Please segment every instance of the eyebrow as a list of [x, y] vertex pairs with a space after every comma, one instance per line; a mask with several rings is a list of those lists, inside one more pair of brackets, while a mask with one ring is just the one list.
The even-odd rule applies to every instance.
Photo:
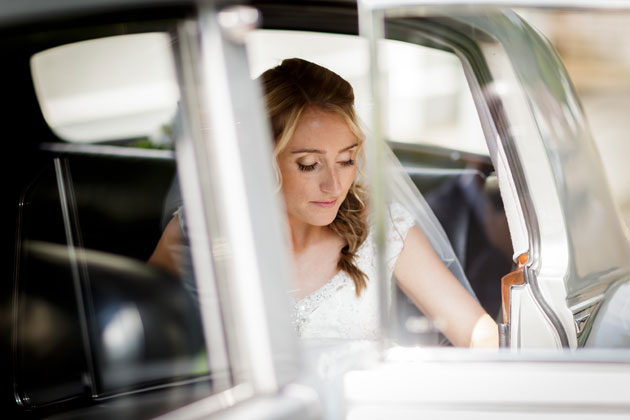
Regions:
[[[301, 149], [291, 152], [293, 154], [308, 153], [325, 154], [325, 152], [321, 150], [315, 149]], [[354, 144], [349, 146], [342, 149], [337, 152], [341, 153], [349, 150], [358, 146], [358, 142]]]

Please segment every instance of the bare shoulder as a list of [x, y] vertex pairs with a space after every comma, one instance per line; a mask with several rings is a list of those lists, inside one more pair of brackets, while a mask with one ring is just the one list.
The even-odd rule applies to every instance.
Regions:
[[409, 258], [415, 264], [419, 264], [426, 263], [430, 261], [440, 260], [439, 259], [427, 237], [421, 229], [417, 225], [413, 225], [407, 232], [403, 242], [403, 248], [399, 258], [399, 262], [402, 258], [403, 262]]

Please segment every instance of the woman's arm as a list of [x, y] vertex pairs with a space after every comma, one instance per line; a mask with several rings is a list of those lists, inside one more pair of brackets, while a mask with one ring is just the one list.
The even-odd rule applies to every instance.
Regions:
[[175, 275], [179, 275], [179, 254], [178, 250], [183, 242], [183, 236], [179, 224], [178, 215], [175, 215], [169, 222], [164, 231], [156, 247], [148, 261], [148, 263], [159, 267]]
[[495, 322], [452, 274], [437, 255], [425, 235], [418, 226], [413, 226], [407, 234], [402, 251], [397, 260], [394, 271], [398, 284], [408, 297], [431, 319], [436, 321], [447, 338], [456, 346], [487, 347], [498, 347], [498, 328]]

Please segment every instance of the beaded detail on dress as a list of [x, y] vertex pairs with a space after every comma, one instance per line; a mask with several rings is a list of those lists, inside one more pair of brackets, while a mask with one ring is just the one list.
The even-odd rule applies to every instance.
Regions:
[[321, 302], [328, 299], [340, 289], [345, 281], [347, 281], [347, 274], [343, 272], [338, 272], [333, 278], [318, 289], [301, 299], [295, 302], [293, 314], [294, 316], [293, 323], [298, 331], [298, 335], [302, 335], [303, 326], [307, 322], [310, 315], [314, 310], [318, 308]]
[[[303, 298], [294, 302], [292, 313], [292, 321], [300, 337], [309, 338], [377, 339], [379, 330], [378, 303], [377, 285], [374, 280], [376, 271], [376, 256], [373, 230], [370, 226], [370, 231], [366, 239], [356, 252], [354, 262], [367, 276], [367, 286], [359, 297], [356, 296], [354, 282], [346, 272], [340, 271], [321, 287]], [[387, 232], [387, 252], [386, 259], [389, 278], [391, 277], [396, 260], [402, 249], [407, 232], [414, 223], [412, 216], [400, 204], [392, 204], [390, 208], [386, 226]]]

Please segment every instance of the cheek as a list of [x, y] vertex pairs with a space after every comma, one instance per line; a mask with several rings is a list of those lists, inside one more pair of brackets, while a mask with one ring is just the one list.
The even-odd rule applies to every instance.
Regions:
[[346, 174], [344, 174], [344, 185], [347, 191], [348, 190], [349, 190], [353, 183], [356, 175], [356, 166], [351, 167], [353, 168], [349, 168]]
[[282, 184], [281, 188], [285, 201], [288, 205], [293, 200], [299, 199], [305, 195], [308, 190], [308, 179], [301, 174], [286, 168], [280, 167], [280, 171], [282, 175]]
[[282, 191], [285, 201], [289, 201], [299, 196], [300, 190], [298, 187], [299, 183], [295, 181], [297, 180], [292, 175], [287, 176], [283, 174]]

